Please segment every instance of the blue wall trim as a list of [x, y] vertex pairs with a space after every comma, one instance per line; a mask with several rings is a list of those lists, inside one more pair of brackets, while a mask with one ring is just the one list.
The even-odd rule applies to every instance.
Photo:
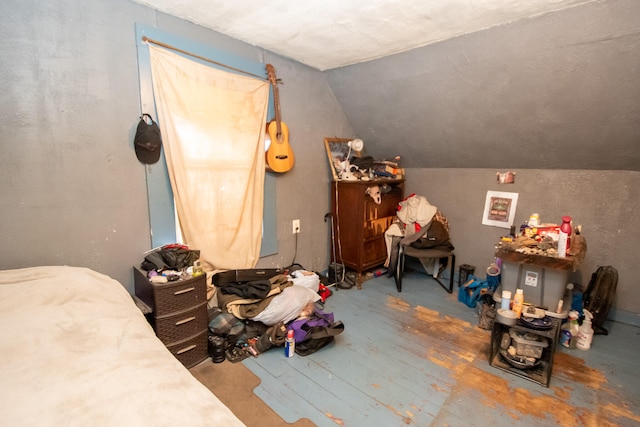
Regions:
[[[138, 55], [138, 66], [140, 86], [140, 96], [141, 112], [150, 114], [157, 120], [151, 76], [150, 58], [148, 46], [142, 39], [144, 36], [180, 49], [248, 72], [260, 76], [266, 76], [265, 67], [262, 63], [235, 55], [138, 23], [136, 27], [136, 43]], [[149, 205], [149, 216], [151, 231], [151, 246], [156, 247], [176, 242], [175, 217], [175, 211], [172, 192], [165, 159], [163, 152], [159, 161], [155, 164], [146, 166], [147, 190]], [[277, 253], [278, 247], [276, 229], [275, 178], [269, 174], [265, 174], [263, 226], [263, 236], [260, 257]], [[176, 52], [181, 55], [205, 65], [231, 72], [232, 70], [189, 56]], [[272, 103], [270, 101], [268, 115], [269, 119], [274, 116]]]

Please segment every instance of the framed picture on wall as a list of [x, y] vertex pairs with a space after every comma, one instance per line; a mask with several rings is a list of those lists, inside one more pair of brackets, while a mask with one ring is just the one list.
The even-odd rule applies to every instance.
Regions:
[[505, 192], [487, 191], [483, 216], [482, 220], [482, 224], [504, 228], [510, 228], [514, 220], [518, 198], [518, 193]]

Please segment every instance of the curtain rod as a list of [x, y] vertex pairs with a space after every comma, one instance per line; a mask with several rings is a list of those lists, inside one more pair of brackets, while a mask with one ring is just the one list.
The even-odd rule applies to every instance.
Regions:
[[152, 43], [162, 47], [176, 51], [199, 59], [219, 66], [251, 76], [256, 77], [262, 80], [268, 80], [263, 76], [259, 76], [249, 72], [215, 61], [209, 59], [192, 53], [188, 52], [167, 44], [149, 38], [143, 35], [142, 40], [145, 42]]

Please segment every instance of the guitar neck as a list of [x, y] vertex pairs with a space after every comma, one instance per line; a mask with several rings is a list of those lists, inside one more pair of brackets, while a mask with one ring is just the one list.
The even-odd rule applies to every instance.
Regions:
[[281, 115], [279, 99], [279, 92], [276, 84], [273, 87], [274, 106], [276, 126], [277, 126], [277, 135], [280, 140], [282, 134], [281, 123]]
[[267, 64], [266, 68], [268, 75], [270, 83], [271, 82], [273, 89], [275, 119], [277, 127], [277, 136], [280, 141], [282, 134], [281, 123], [281, 116], [279, 100], [279, 96], [277, 79], [275, 75], [275, 69], [271, 64]]

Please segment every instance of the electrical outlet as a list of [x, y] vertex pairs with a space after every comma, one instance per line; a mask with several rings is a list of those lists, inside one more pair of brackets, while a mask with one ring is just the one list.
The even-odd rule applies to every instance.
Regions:
[[300, 233], [300, 220], [298, 219], [296, 219], [292, 221], [292, 233], [295, 234]]

